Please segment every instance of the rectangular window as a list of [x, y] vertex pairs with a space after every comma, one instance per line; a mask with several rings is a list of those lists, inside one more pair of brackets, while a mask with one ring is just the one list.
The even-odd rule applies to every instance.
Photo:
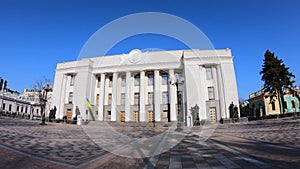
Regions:
[[9, 111], [13, 110], [12, 109], [12, 105], [10, 103], [9, 107]]
[[182, 76], [182, 74], [181, 73], [177, 73], [175, 74], [176, 80], [179, 84], [180, 83], [183, 81]]
[[68, 103], [71, 104], [73, 103], [73, 92], [69, 92]]
[[70, 75], [70, 86], [74, 86], [74, 75]]
[[287, 101], [284, 101], [284, 109], [287, 109]]
[[19, 112], [19, 106], [17, 106], [17, 112]]
[[163, 103], [161, 104], [168, 104], [168, 92], [163, 92], [162, 95], [162, 101]]
[[213, 79], [212, 68], [211, 67], [207, 67], [205, 68], [206, 72], [206, 79], [208, 80], [212, 80]]
[[140, 84], [140, 75], [136, 75], [135, 78], [135, 86], [139, 86]]
[[23, 107], [21, 107], [21, 111], [19, 112], [23, 112]]
[[100, 103], [99, 102], [99, 94], [96, 94], [96, 104]]
[[101, 87], [100, 86], [100, 82], [101, 78], [99, 75], [97, 78], [97, 88]]
[[295, 109], [296, 108], [295, 101], [293, 100], [291, 101], [292, 105], [292, 108]]
[[134, 93], [134, 105], [138, 105], [139, 104], [140, 94], [138, 93]]
[[121, 78], [121, 85], [122, 87], [126, 86], [126, 76], [124, 74]]
[[153, 74], [149, 74], [148, 77], [148, 84], [149, 86], [153, 86], [154, 82], [154, 78]]
[[125, 93], [121, 93], [121, 105], [125, 105]]
[[36, 109], [37, 116], [39, 113], [39, 109]]
[[270, 103], [272, 104], [272, 110], [275, 111], [276, 110], [275, 103], [275, 102]]
[[28, 107], [25, 108], [25, 113], [27, 113], [28, 109]]
[[111, 105], [112, 95], [113, 94], [108, 94], [108, 105]]
[[111, 76], [109, 76], [108, 80], [109, 78], [109, 87], [112, 87], [112, 81], [113, 77]]
[[148, 92], [148, 104], [152, 105], [153, 103], [154, 105], [154, 98], [153, 100], [154, 97], [153, 92]]
[[215, 100], [214, 92], [214, 88], [212, 87], [208, 87], [208, 99], [211, 100]]
[[2, 110], [5, 110], [5, 103], [3, 103], [2, 108]]
[[168, 74], [162, 74], [162, 85], [167, 85], [168, 83]]

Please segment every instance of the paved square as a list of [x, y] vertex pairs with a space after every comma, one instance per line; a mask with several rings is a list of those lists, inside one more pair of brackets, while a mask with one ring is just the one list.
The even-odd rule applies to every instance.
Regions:
[[[38, 121], [34, 121], [0, 118], [0, 168], [221, 168], [300, 168], [300, 138], [299, 119], [293, 119], [283, 120], [283, 119], [223, 125], [199, 127], [195, 127], [189, 130], [174, 132], [172, 136], [181, 134], [183, 138], [179, 143], [174, 146], [169, 146], [173, 139], [169, 136], [150, 145], [145, 139], [159, 135], [169, 135], [167, 127], [124, 127], [122, 126], [114, 127], [114, 132], [126, 135], [128, 139], [117, 139], [118, 136], [111, 132], [106, 132], [105, 126], [99, 128], [102, 124], [97, 122], [91, 123], [86, 126], [80, 126], [65, 124], [48, 123], [47, 126], [40, 125]], [[159, 154], [150, 157], [146, 156], [140, 158], [130, 158], [138, 154], [147, 154], [147, 148], [152, 146], [157, 148], [153, 151]], [[121, 146], [115, 151], [111, 151], [99, 145], [107, 145], [111, 147], [124, 142], [126, 146]], [[213, 134], [208, 138], [205, 137], [204, 131], [212, 130]], [[137, 149], [133, 149], [128, 146], [130, 144], [137, 145], [142, 144]], [[128, 156], [118, 156], [118, 152], [128, 152]]]

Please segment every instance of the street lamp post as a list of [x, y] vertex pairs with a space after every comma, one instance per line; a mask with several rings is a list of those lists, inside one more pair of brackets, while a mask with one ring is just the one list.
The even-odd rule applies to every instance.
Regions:
[[169, 82], [171, 86], [172, 85], [176, 87], [177, 101], [177, 106], [178, 116], [177, 129], [175, 130], [179, 131], [182, 130], [181, 128], [183, 121], [182, 106], [181, 102], [182, 104], [182, 98], [181, 91], [179, 89], [181, 88], [179, 88], [182, 83], [182, 81], [178, 82], [178, 79], [175, 77], [171, 77]]
[[[43, 103], [42, 107], [43, 107], [42, 117], [42, 121], [41, 125], [46, 125], [45, 121], [46, 119], [45, 114], [46, 116], [46, 108], [47, 98], [47, 94], [52, 88], [51, 84], [47, 82], [43, 87], [42, 103]], [[45, 96], [44, 94], [45, 91]]]
[[3, 107], [3, 103], [4, 95], [3, 91], [1, 91], [1, 108], [2, 114], [4, 112]]

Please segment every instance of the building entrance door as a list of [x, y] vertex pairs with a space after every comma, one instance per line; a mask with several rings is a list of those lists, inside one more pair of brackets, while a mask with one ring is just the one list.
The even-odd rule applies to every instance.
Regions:
[[217, 121], [216, 112], [216, 108], [215, 107], [211, 107], [209, 113], [210, 111], [210, 122], [212, 123], [216, 123]]
[[125, 112], [123, 111], [121, 112], [120, 113], [120, 122], [125, 122]]
[[107, 121], [111, 121], [111, 111], [109, 110], [105, 112], [104, 116], [104, 120]]
[[139, 113], [140, 112], [136, 111], [134, 113], [134, 121], [137, 122], [139, 121]]
[[150, 111], [148, 113], [148, 122], [153, 122], [153, 113], [154, 112]]
[[71, 120], [72, 109], [67, 109], [67, 120]]

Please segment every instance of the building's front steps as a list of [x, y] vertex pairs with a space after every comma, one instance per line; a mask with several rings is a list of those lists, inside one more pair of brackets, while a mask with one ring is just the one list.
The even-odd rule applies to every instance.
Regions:
[[101, 125], [106, 126], [104, 125], [109, 125], [113, 127], [168, 127], [175, 126], [176, 124], [176, 122], [122, 122], [104, 121], [90, 121], [87, 123], [84, 124], [93, 125]]

